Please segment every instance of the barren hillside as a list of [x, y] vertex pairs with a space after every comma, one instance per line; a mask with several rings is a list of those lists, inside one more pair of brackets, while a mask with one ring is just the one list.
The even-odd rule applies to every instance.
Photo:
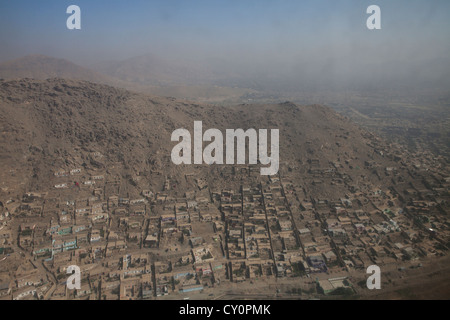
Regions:
[[[2, 129], [1, 150], [0, 154], [4, 176], [3, 183], [15, 178], [18, 185], [22, 184], [28, 188], [44, 182], [54, 171], [72, 164], [84, 166], [109, 166], [113, 163], [119, 163], [125, 173], [154, 172], [159, 171], [168, 174], [195, 169], [207, 174], [207, 166], [177, 167], [170, 161], [171, 150], [176, 143], [170, 141], [171, 133], [178, 128], [185, 128], [192, 132], [194, 121], [203, 120], [203, 131], [209, 128], [228, 129], [280, 129], [280, 153], [281, 171], [289, 167], [304, 173], [309, 168], [311, 160], [318, 161], [317, 167], [329, 167], [331, 162], [338, 160], [353, 159], [355, 165], [364, 168], [364, 161], [371, 157], [380, 157], [369, 145], [368, 134], [346, 119], [326, 107], [316, 105], [300, 106], [288, 102], [275, 105], [241, 105], [230, 107], [217, 107], [134, 93], [125, 90], [83, 81], [55, 79], [41, 80], [22, 79], [0, 82], [0, 100], [1, 110], [0, 121]], [[104, 157], [100, 164], [89, 159], [92, 152], [100, 152]], [[210, 168], [217, 170], [225, 166], [216, 165]], [[371, 172], [363, 172], [370, 177]]]

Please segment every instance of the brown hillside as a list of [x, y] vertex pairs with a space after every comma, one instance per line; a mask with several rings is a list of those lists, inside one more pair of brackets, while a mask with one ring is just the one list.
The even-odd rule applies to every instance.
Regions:
[[[353, 159], [354, 163], [362, 168], [369, 157], [381, 158], [368, 144], [368, 134], [352, 123], [326, 107], [316, 105], [310, 106], [299, 106], [288, 102], [275, 105], [242, 105], [230, 107], [217, 107], [183, 102], [172, 99], [134, 93], [125, 90], [83, 81], [52, 79], [43, 81], [24, 79], [0, 82], [0, 121], [1, 129], [0, 156], [5, 180], [16, 179], [18, 184], [31, 188], [33, 184], [46, 183], [46, 178], [59, 168], [76, 165], [85, 167], [100, 166], [110, 167], [114, 164], [123, 168], [123, 174], [136, 174], [140, 172], [158, 172], [167, 175], [197, 170], [203, 174], [209, 174], [208, 166], [177, 167], [170, 161], [170, 151], [176, 143], [170, 141], [171, 133], [178, 128], [186, 128], [192, 133], [194, 120], [203, 120], [203, 131], [209, 128], [228, 129], [247, 128], [280, 129], [280, 171], [289, 167], [304, 173], [309, 167], [308, 160], [319, 159], [319, 167], [330, 167], [330, 163], [337, 160]], [[104, 156], [101, 162], [91, 161], [90, 153], [100, 151]], [[211, 170], [219, 170], [226, 166], [211, 166]], [[364, 173], [370, 177], [370, 172], [359, 171], [357, 176]]]

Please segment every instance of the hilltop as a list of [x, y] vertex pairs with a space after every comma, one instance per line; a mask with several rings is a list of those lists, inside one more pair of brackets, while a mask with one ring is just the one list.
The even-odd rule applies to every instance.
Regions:
[[[41, 80], [22, 79], [0, 82], [0, 93], [1, 111], [0, 122], [3, 129], [1, 143], [1, 157], [5, 174], [13, 169], [28, 187], [41, 183], [57, 168], [73, 165], [93, 166], [88, 155], [93, 152], [99, 152], [105, 156], [103, 165], [118, 163], [122, 166], [124, 175], [142, 172], [162, 172], [166, 175], [197, 169], [205, 175], [207, 166], [177, 167], [170, 160], [171, 148], [176, 144], [170, 141], [171, 133], [178, 128], [186, 128], [192, 132], [194, 120], [202, 120], [204, 128], [233, 129], [280, 129], [280, 158], [282, 171], [289, 166], [303, 172], [309, 168], [308, 160], [317, 159], [317, 167], [327, 167], [335, 160], [355, 159], [355, 166], [364, 167], [364, 160], [382, 158], [368, 145], [370, 134], [329, 108], [317, 105], [301, 106], [288, 102], [271, 105], [243, 105], [220, 107], [137, 93], [104, 85], [83, 81], [57, 79]], [[211, 169], [218, 170], [224, 166], [212, 166]], [[10, 179], [4, 176], [3, 184]]]

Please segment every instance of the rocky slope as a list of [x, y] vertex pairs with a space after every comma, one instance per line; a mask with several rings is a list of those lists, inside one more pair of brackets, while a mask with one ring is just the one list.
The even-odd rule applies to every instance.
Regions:
[[[203, 131], [209, 128], [219, 128], [224, 134], [226, 129], [280, 129], [280, 170], [292, 169], [299, 172], [305, 172], [311, 168], [311, 160], [317, 161], [316, 167], [327, 168], [335, 161], [352, 160], [353, 166], [364, 167], [364, 161], [370, 159], [385, 161], [369, 144], [370, 134], [323, 105], [301, 106], [289, 102], [273, 105], [241, 105], [229, 107], [218, 107], [135, 93], [125, 90], [84, 81], [56, 79], [42, 80], [20, 79], [9, 81], [0, 81], [0, 124], [1, 132], [0, 147], [1, 173], [3, 192], [11, 192], [11, 185], [15, 185], [23, 191], [36, 188], [40, 184], [45, 183], [56, 169], [78, 166], [89, 168], [120, 168], [122, 175], [157, 172], [161, 175], [175, 175], [194, 170], [205, 175], [216, 172], [227, 165], [210, 166], [205, 165], [175, 166], [170, 159], [171, 149], [177, 144], [170, 141], [172, 132], [178, 128], [186, 128], [193, 134], [194, 121], [203, 120]], [[102, 161], [93, 161], [91, 154], [99, 151], [103, 156]], [[372, 172], [365, 170], [357, 173], [370, 176]]]

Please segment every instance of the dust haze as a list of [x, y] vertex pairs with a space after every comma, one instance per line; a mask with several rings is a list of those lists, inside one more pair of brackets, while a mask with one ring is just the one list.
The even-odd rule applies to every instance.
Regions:
[[[136, 2], [127, 6], [112, 1], [106, 6], [81, 1], [83, 27], [78, 33], [56, 27], [63, 26], [67, 15], [63, 15], [66, 2], [44, 8], [26, 1], [18, 1], [16, 6], [8, 7], [2, 2], [0, 38], [5, 45], [0, 52], [0, 60], [6, 61], [30, 54], [41, 54], [66, 59], [89, 68], [144, 84], [156, 84], [154, 80], [138, 73], [158, 73], [158, 83], [177, 85], [213, 85], [248, 88], [259, 90], [281, 92], [344, 90], [380, 90], [384, 89], [409, 90], [429, 88], [447, 90], [450, 84], [450, 60], [449, 24], [446, 13], [449, 5], [446, 1], [425, 2], [421, 1], [378, 1], [381, 11], [381, 30], [367, 30], [366, 25], [366, 9], [369, 4], [352, 1], [286, 2], [280, 3], [251, 1], [245, 4], [229, 4], [222, 2], [199, 2], [190, 6], [173, 2], [161, 3], [157, 1], [144, 3]], [[41, 9], [38, 14], [29, 13], [30, 9]], [[42, 19], [49, 21], [44, 26]], [[34, 31], [38, 26], [40, 32]]]

